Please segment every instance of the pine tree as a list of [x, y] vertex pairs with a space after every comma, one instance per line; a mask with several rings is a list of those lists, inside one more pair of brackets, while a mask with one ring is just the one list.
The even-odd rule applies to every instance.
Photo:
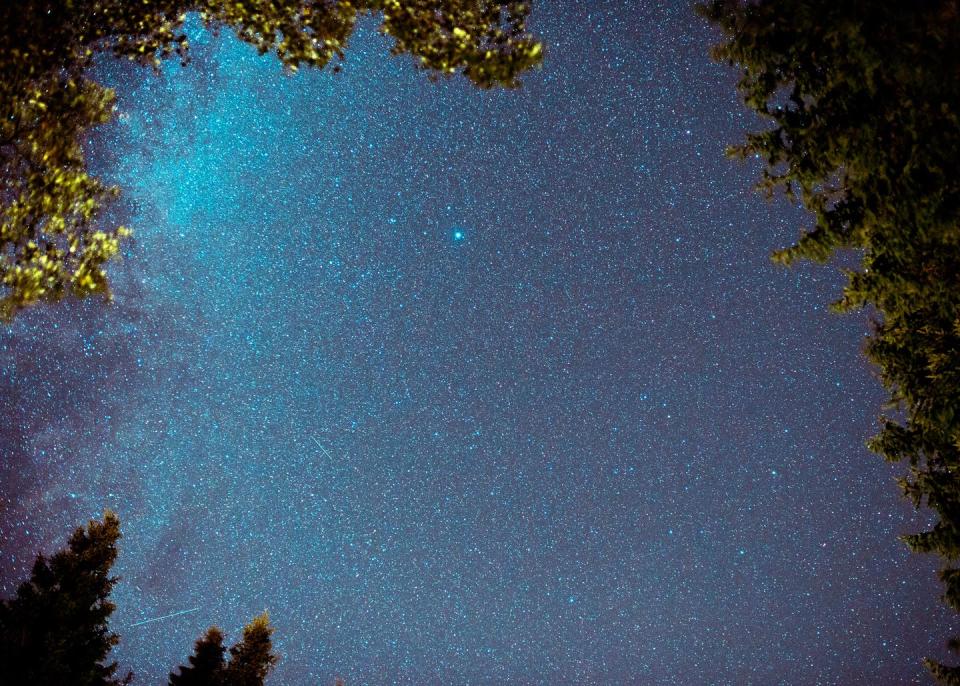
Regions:
[[189, 659], [190, 667], [181, 666], [178, 674], [170, 673], [169, 686], [262, 686], [267, 675], [279, 659], [272, 652], [271, 636], [274, 630], [270, 625], [267, 612], [252, 619], [244, 628], [241, 640], [229, 649], [230, 659], [228, 663], [224, 661], [223, 633], [216, 627], [211, 627], [203, 638], [196, 642], [194, 653]]
[[113, 512], [106, 512], [102, 522], [91, 520], [86, 527], [79, 527], [70, 538], [67, 548], [48, 558], [42, 555], [37, 556], [29, 581], [21, 584], [14, 599], [0, 601], [0, 672], [4, 684], [58, 686], [112, 686], [130, 681], [130, 675], [122, 682], [115, 677], [116, 662], [107, 662], [109, 651], [120, 639], [108, 629], [107, 621], [115, 607], [108, 598], [117, 579], [108, 575], [117, 555], [116, 543], [120, 537], [119, 520]]
[[[20, 585], [14, 599], [0, 601], [0, 683], [4, 686], [117, 686], [129, 684], [133, 677], [130, 673], [122, 681], [115, 678], [116, 662], [107, 663], [109, 652], [120, 638], [108, 629], [108, 620], [115, 607], [108, 598], [118, 579], [108, 575], [117, 555], [116, 544], [120, 537], [119, 518], [108, 510], [101, 522], [91, 520], [86, 527], [79, 527], [69, 539], [67, 547], [49, 558], [38, 554], [29, 580]], [[272, 652], [272, 629], [265, 611], [244, 627], [241, 640], [230, 648], [230, 661], [226, 663], [223, 632], [213, 626], [195, 644], [194, 654], [189, 657], [189, 666], [180, 666], [178, 674], [170, 673], [169, 686], [260, 686], [279, 658]]]
[[277, 661], [277, 656], [272, 653], [271, 636], [274, 630], [270, 625], [268, 613], [264, 612], [244, 627], [242, 640], [230, 649], [231, 660], [224, 671], [224, 684], [231, 686], [262, 686], [264, 680]]
[[193, 655], [189, 657], [190, 666], [179, 666], [179, 674], [170, 673], [169, 686], [219, 686], [225, 663], [225, 648], [223, 644], [223, 633], [216, 627], [211, 627], [204, 636], [196, 641]]
[[[955, 0], [919, 0], [915, 2], [875, 2], [856, 0], [711, 0], [700, 7], [700, 12], [724, 31], [724, 42], [713, 51], [717, 59], [741, 67], [739, 88], [746, 104], [770, 124], [730, 151], [737, 157], [762, 159], [765, 167], [761, 187], [769, 193], [780, 190], [803, 203], [813, 216], [814, 226], [793, 246], [774, 256], [785, 264], [797, 259], [827, 260], [839, 250], [855, 249], [861, 257], [860, 268], [849, 272], [847, 286], [835, 309], [846, 312], [870, 305], [879, 314], [866, 349], [890, 395], [891, 413], [881, 419], [881, 430], [869, 446], [890, 461], [906, 461], [910, 471], [901, 481], [902, 490], [918, 506], [927, 505], [940, 517], [931, 530], [904, 538], [914, 551], [937, 553], [943, 560], [944, 600], [957, 611], [960, 606], [960, 464], [960, 4]], [[960, 685], [960, 669], [927, 662], [938, 681]]]

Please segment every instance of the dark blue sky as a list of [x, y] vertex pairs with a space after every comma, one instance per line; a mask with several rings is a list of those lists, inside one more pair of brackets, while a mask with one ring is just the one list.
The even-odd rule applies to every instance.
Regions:
[[[898, 472], [864, 449], [884, 395], [860, 355], [868, 317], [830, 315], [842, 280], [833, 268], [775, 268], [768, 253], [791, 242], [805, 218], [782, 202], [769, 204], [750, 190], [758, 169], [725, 160], [722, 150], [755, 124], [736, 102], [733, 74], [706, 57], [713, 36], [686, 2], [538, 2], [532, 23], [548, 46], [545, 69], [527, 76], [520, 92], [478, 92], [459, 80], [431, 84], [366, 24], [353, 41], [343, 73], [282, 74], [277, 63], [230, 38], [197, 33], [192, 66], [166, 68], [163, 77], [107, 62], [103, 76], [118, 89], [120, 118], [89, 139], [94, 168], [125, 190], [114, 215], [137, 231], [123, 262], [113, 269], [117, 301], [34, 310], [1, 333], [0, 566], [5, 594], [26, 574], [35, 551], [59, 548], [72, 527], [110, 506], [124, 524], [114, 625], [124, 639], [115, 654], [145, 684], [161, 684], [207, 625], [220, 624], [232, 639], [252, 615], [269, 608], [282, 658], [271, 684], [431, 684], [772, 684], [927, 683], [919, 658], [942, 653], [951, 618], [939, 602], [934, 560], [911, 555], [894, 537], [922, 525], [891, 480]], [[138, 621], [193, 608], [190, 614], [136, 627]]]

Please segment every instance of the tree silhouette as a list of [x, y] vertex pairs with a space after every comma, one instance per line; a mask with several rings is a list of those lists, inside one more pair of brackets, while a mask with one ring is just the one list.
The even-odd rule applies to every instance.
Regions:
[[[123, 680], [115, 678], [117, 662], [107, 662], [109, 652], [120, 640], [108, 627], [108, 619], [115, 608], [108, 598], [118, 579], [108, 574], [118, 554], [116, 545], [121, 535], [117, 515], [107, 510], [101, 522], [93, 520], [73, 533], [66, 548], [49, 558], [38, 554], [29, 580], [20, 585], [14, 599], [0, 601], [0, 683], [12, 686], [117, 686], [129, 684], [134, 676], [129, 672]], [[230, 649], [230, 661], [226, 662], [222, 631], [213, 626], [197, 641], [188, 666], [180, 666], [178, 674], [170, 673], [170, 686], [260, 686], [278, 659], [272, 651], [272, 632], [268, 616], [265, 611], [244, 627], [241, 640]]]
[[195, 645], [194, 654], [189, 657], [189, 666], [179, 666], [179, 674], [170, 673], [169, 686], [217, 686], [225, 664], [225, 649], [223, 645], [223, 633], [216, 627], [211, 627], [204, 636], [196, 641]]
[[265, 612], [256, 617], [244, 628], [242, 640], [230, 649], [231, 658], [225, 670], [225, 682], [231, 686], [261, 686], [266, 676], [278, 659], [272, 652], [271, 636], [273, 632], [268, 616]]
[[116, 543], [120, 537], [119, 520], [113, 512], [106, 512], [102, 522], [92, 521], [72, 533], [67, 548], [48, 558], [40, 554], [34, 563], [30, 579], [21, 585], [13, 599], [0, 601], [0, 667], [4, 684], [43, 684], [47, 686], [106, 686], [130, 682], [115, 678], [116, 662], [107, 663], [109, 651], [119, 640], [106, 624], [115, 606], [107, 599], [117, 579], [108, 575], [117, 554]]
[[[945, 584], [945, 602], [960, 611], [960, 570], [953, 564], [960, 556], [960, 154], [960, 5], [954, 0], [883, 2], [816, 0], [713, 0], [700, 6], [700, 12], [724, 31], [724, 42], [713, 51], [716, 59], [741, 67], [739, 89], [747, 105], [769, 122], [769, 126], [747, 136], [746, 143], [730, 150], [735, 157], [761, 159], [765, 166], [761, 186], [768, 194], [780, 190], [803, 204], [813, 215], [814, 226], [793, 246], [774, 255], [783, 264], [802, 258], [825, 261], [841, 249], [857, 249], [862, 257], [859, 268], [852, 271], [836, 310], [844, 312], [871, 305], [879, 314], [866, 349], [890, 395], [891, 413], [881, 418], [881, 431], [868, 445], [889, 461], [907, 461], [910, 473], [900, 481], [903, 491], [918, 507], [925, 503], [940, 517], [931, 530], [904, 538], [914, 551], [937, 553], [947, 562], [940, 575]], [[960, 685], [960, 669], [927, 662], [937, 680]]]
[[271, 636], [273, 632], [267, 612], [255, 618], [244, 627], [242, 639], [230, 649], [230, 662], [225, 662], [222, 632], [216, 627], [211, 627], [205, 636], [196, 642], [194, 653], [189, 659], [190, 667], [181, 666], [178, 674], [170, 673], [169, 686], [262, 686], [265, 678], [277, 661], [276, 655], [272, 653]]
[[183, 0], [56, 2], [28, 0], [0, 4], [0, 319], [10, 319], [23, 307], [72, 295], [110, 294], [105, 264], [118, 253], [127, 228], [102, 226], [96, 221], [102, 209], [118, 191], [88, 174], [80, 139], [89, 128], [109, 121], [113, 115], [114, 93], [89, 77], [88, 70], [96, 54], [107, 52], [155, 67], [172, 55], [187, 62], [190, 44], [182, 29], [188, 13], [197, 13], [206, 27], [215, 31], [226, 27], [263, 54], [272, 50], [286, 68], [294, 72], [302, 66], [321, 68], [343, 55], [359, 16], [376, 13], [382, 18], [381, 32], [394, 38], [393, 53], [412, 55], [416, 66], [436, 76], [459, 72], [479, 87], [517, 86], [520, 73], [541, 62], [541, 46], [525, 30], [528, 2], [479, 0]]

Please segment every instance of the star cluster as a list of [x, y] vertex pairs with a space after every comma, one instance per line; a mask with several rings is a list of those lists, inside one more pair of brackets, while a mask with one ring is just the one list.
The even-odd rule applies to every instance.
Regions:
[[[112, 507], [124, 525], [113, 626], [123, 637], [115, 655], [145, 683], [161, 683], [207, 625], [219, 624], [232, 640], [250, 617], [268, 608], [281, 658], [272, 684], [326, 684], [340, 674], [348, 684], [925, 683], [920, 657], [941, 654], [953, 620], [939, 603], [934, 561], [909, 554], [895, 536], [923, 525], [891, 481], [897, 472], [864, 449], [884, 395], [860, 354], [868, 319], [826, 312], [842, 282], [834, 267], [775, 268], [768, 254], [793, 240], [806, 217], [782, 202], [767, 203], [750, 189], [758, 168], [725, 160], [722, 150], [755, 124], [736, 102], [733, 73], [708, 61], [707, 48], [716, 39], [684, 2], [536, 3], [533, 24], [547, 45], [546, 65], [517, 91], [477, 91], [458, 79], [432, 84], [366, 23], [354, 38], [343, 71], [291, 75], [226, 34], [215, 37], [193, 27], [193, 63], [165, 67], [160, 77], [105, 60], [101, 76], [118, 90], [119, 116], [87, 141], [93, 166], [125, 192], [108, 219], [131, 224], [137, 234], [112, 274], [117, 300], [32, 310], [0, 334], [0, 452], [0, 591], [11, 593], [38, 550], [53, 551], [75, 525]], [[135, 627], [137, 622], [195, 607], [199, 611]]]

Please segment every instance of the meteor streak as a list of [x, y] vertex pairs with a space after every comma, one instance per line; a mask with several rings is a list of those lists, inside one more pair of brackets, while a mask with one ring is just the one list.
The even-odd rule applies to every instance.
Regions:
[[318, 439], [314, 436], [310, 436], [319, 448], [326, 456], [327, 458], [331, 460], [333, 459], [329, 452], [325, 449]]

